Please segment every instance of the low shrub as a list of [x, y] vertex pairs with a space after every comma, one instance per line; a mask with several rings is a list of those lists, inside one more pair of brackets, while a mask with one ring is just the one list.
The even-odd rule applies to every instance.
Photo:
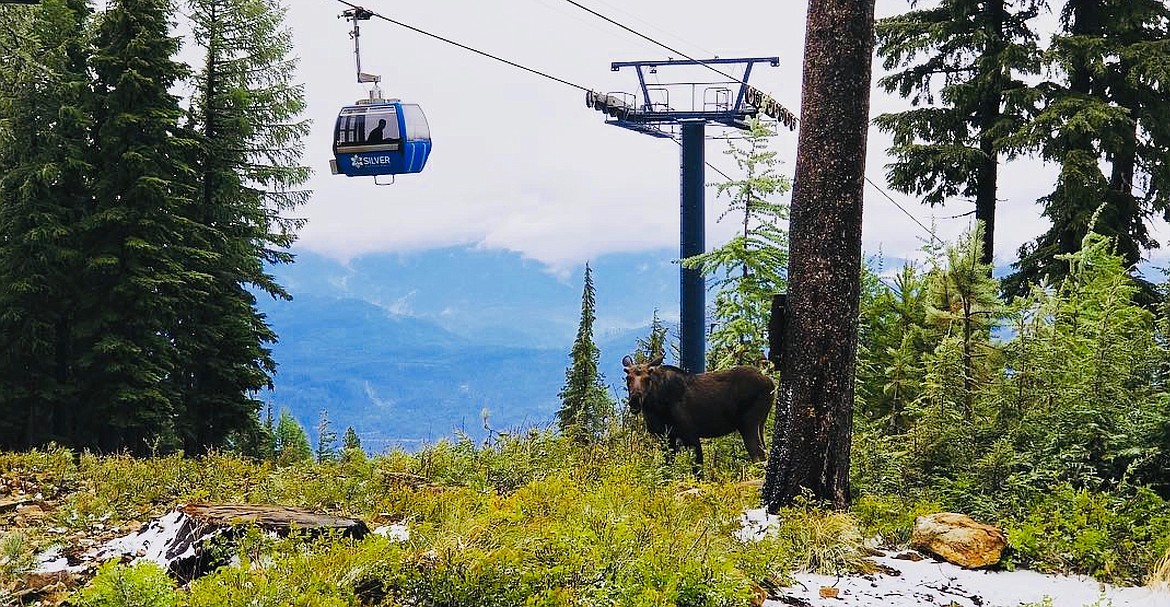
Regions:
[[874, 538], [880, 545], [893, 548], [903, 548], [908, 547], [916, 517], [940, 512], [944, 509], [937, 501], [925, 499], [905, 499], [893, 496], [862, 495], [855, 500], [850, 510], [851, 514], [856, 518], [864, 536], [868, 538]]
[[37, 564], [34, 553], [34, 548], [27, 534], [19, 531], [12, 531], [0, 534], [0, 580], [6, 580], [13, 579], [30, 570]]
[[1061, 484], [1044, 498], [1031, 505], [1018, 519], [1003, 521], [1016, 563], [1041, 572], [1090, 574], [1106, 581], [1131, 584], [1141, 584], [1170, 548], [1170, 505], [1148, 489], [1140, 488], [1117, 494], [1090, 492]]
[[787, 568], [830, 575], [860, 572], [868, 569], [865, 559], [868, 555], [865, 549], [866, 538], [856, 517], [849, 513], [825, 511], [799, 501], [795, 506], [781, 509], [777, 514], [779, 525], [769, 536], [776, 544], [773, 553], [787, 556], [788, 560], [785, 564]]
[[88, 586], [81, 590], [72, 598], [71, 603], [77, 607], [178, 607], [181, 603], [181, 595], [173, 582], [162, 568], [152, 562], [144, 562], [128, 567], [112, 562], [103, 566]]

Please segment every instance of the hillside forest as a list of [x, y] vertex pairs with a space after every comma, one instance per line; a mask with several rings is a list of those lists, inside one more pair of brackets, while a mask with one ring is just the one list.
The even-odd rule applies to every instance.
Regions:
[[[183, 6], [198, 64], [179, 62], [180, 40], [171, 32], [175, 6], [165, 0], [113, 2], [99, 14], [87, 0], [54, 0], [31, 7], [3, 5], [0, 81], [0, 315], [0, 448], [20, 449], [54, 443], [103, 452], [162, 453], [180, 450], [192, 455], [258, 441], [259, 390], [270, 386], [275, 366], [269, 347], [277, 338], [256, 306], [256, 296], [289, 297], [269, 274], [271, 264], [288, 263], [298, 221], [290, 213], [310, 195], [301, 188], [311, 173], [298, 163], [308, 130], [302, 86], [291, 81], [296, 63], [280, 5], [265, 0], [189, 2]], [[191, 90], [183, 99], [174, 92], [181, 83]]]
[[[299, 164], [308, 127], [283, 5], [273, 0], [114, 0], [101, 11], [85, 0], [45, 0], [33, 6], [0, 5], [0, 393], [0, 497], [22, 507], [0, 512], [0, 604], [23, 604], [41, 554], [107, 539], [186, 502], [273, 503], [409, 526], [408, 539], [240, 535], [209, 575], [181, 585], [151, 563], [113, 563], [35, 593], [35, 600], [78, 605], [759, 605], [797, 569], [836, 574], [873, 573], [865, 558], [876, 547], [905, 546], [915, 515], [952, 510], [1004, 528], [1011, 547], [1001, 567], [1086, 574], [1117, 584], [1166, 583], [1170, 576], [1170, 277], [1139, 274], [1138, 263], [1155, 245], [1150, 223], [1167, 212], [1170, 6], [1159, 0], [940, 0], [874, 23], [872, 0], [852, 2], [850, 54], [858, 68], [838, 73], [868, 100], [870, 42], [888, 72], [876, 85], [907, 99], [907, 111], [877, 117], [876, 126], [895, 135], [887, 184], [935, 205], [956, 197], [974, 200], [972, 229], [953, 243], [929, 235], [918, 263], [860, 257], [860, 180], [827, 174], [790, 181], [769, 142], [775, 125], [758, 121], [727, 149], [743, 173], [716, 187], [737, 236], [681, 264], [702, 271], [713, 289], [707, 367], [757, 365], [777, 381], [768, 463], [749, 462], [737, 437], [713, 439], [697, 472], [685, 451], [675, 456], [604, 386], [593, 331], [598, 294], [586, 264], [579, 323], [554, 424], [547, 428], [490, 428], [483, 442], [461, 434], [412, 452], [366, 453], [352, 429], [338, 433], [322, 415], [315, 446], [295, 418], [263, 408], [257, 392], [273, 384], [276, 335], [256, 306], [257, 296], [288, 298], [269, 270], [290, 262], [310, 170]], [[814, 326], [856, 337], [827, 341], [778, 369], [768, 361], [768, 314], [774, 293], [808, 288], [808, 269], [832, 241], [815, 242], [796, 226], [837, 227], [857, 237], [856, 252], [842, 245], [829, 308], [851, 310]], [[1052, 228], [1022, 250], [1007, 277], [994, 271], [996, 166], [1029, 156], [1061, 167], [1051, 193], [1039, 201]], [[832, 482], [788, 492], [773, 480], [792, 463], [813, 354], [830, 351], [841, 366], [823, 422], [842, 431]], [[818, 152], [863, 167], [865, 105], [844, 111], [827, 102], [801, 126], [812, 131], [843, 116], [863, 126]], [[780, 518], [777, 529], [758, 542], [737, 540], [743, 512], [762, 505]], [[672, 329], [656, 317], [633, 357], [644, 362], [675, 352]], [[843, 192], [839, 216], [826, 221], [809, 202], [832, 186]], [[1046, 10], [1059, 14], [1059, 29], [1046, 39], [1033, 24]], [[831, 22], [831, 2], [812, 0], [809, 24]], [[192, 34], [181, 42], [170, 23], [179, 4]], [[183, 43], [200, 52], [190, 64], [177, 58]], [[817, 333], [795, 328], [803, 346]]]

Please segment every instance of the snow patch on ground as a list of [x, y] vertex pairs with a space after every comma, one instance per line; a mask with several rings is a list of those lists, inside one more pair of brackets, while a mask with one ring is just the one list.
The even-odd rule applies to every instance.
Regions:
[[178, 509], [166, 515], [152, 521], [137, 532], [109, 541], [96, 552], [94, 559], [100, 561], [128, 557], [133, 558], [135, 563], [144, 560], [153, 562], [166, 569], [172, 561], [195, 556], [195, 546], [193, 542], [184, 544], [185, 551], [178, 554], [172, 554], [174, 541], [192, 524], [190, 518]]
[[770, 529], [774, 527], [777, 523], [777, 517], [768, 514], [765, 508], [747, 510], [741, 517], [741, 525], [739, 530], [735, 534], [736, 538], [744, 542], [761, 540], [766, 536]]
[[[916, 562], [887, 556], [872, 558], [882, 571], [862, 576], [828, 576], [809, 573], [794, 574], [795, 585], [781, 590], [783, 598], [765, 601], [765, 607], [792, 605], [804, 607], [918, 607], [922, 606], [995, 607], [1016, 607], [1050, 598], [1054, 607], [1080, 607], [1097, 604], [1101, 607], [1170, 607], [1170, 588], [1119, 587], [1103, 584], [1088, 576], [1048, 575], [1026, 570], [1010, 571], [967, 570], [949, 563], [936, 561], [928, 557]], [[744, 512], [737, 536], [742, 542], [762, 539], [776, 523], [776, 517], [768, 515], [763, 508]], [[822, 588], [836, 589], [835, 596], [822, 596]]]
[[71, 566], [67, 558], [63, 555], [62, 550], [59, 546], [55, 546], [46, 550], [37, 556], [37, 566], [34, 570], [35, 573], [55, 573], [64, 572], [75, 573], [84, 570], [84, 567], [78, 566]]
[[400, 542], [405, 542], [409, 540], [410, 535], [408, 527], [404, 524], [400, 523], [395, 524], [379, 526], [370, 533], [386, 537], [389, 539]]
[[[1016, 607], [1023, 604], [1038, 603], [1049, 597], [1055, 607], [1079, 607], [1096, 604], [1104, 607], [1170, 607], [1170, 591], [1163, 589], [1116, 587], [1099, 583], [1091, 577], [1048, 575], [1026, 570], [1008, 571], [967, 570], [951, 564], [927, 558], [916, 562], [886, 556], [871, 559], [881, 566], [899, 574], [878, 573], [870, 575], [841, 577], [802, 573], [794, 576], [796, 584], [782, 590], [785, 599], [764, 602], [766, 606], [798, 605], [812, 607], [867, 607], [877, 605], [889, 607], [947, 606], [970, 607]], [[822, 587], [836, 588], [836, 598], [822, 597]]]
[[179, 510], [175, 510], [160, 518], [153, 520], [136, 532], [111, 540], [100, 546], [86, 551], [77, 557], [81, 564], [72, 565], [60, 548], [53, 548], [38, 555], [37, 573], [71, 572], [76, 573], [86, 571], [88, 565], [114, 560], [127, 560], [133, 563], [150, 560], [167, 570], [174, 562], [195, 557], [197, 548], [195, 540], [191, 533], [199, 526], [195, 521]]
[[[59, 572], [80, 573], [92, 568], [96, 564], [112, 560], [127, 561], [133, 563], [148, 561], [158, 564], [165, 570], [182, 569], [185, 563], [196, 561], [206, 542], [221, 533], [222, 529], [210, 528], [188, 515], [179, 508], [141, 527], [138, 531], [109, 541], [69, 559], [60, 547], [51, 548], [38, 555], [37, 573], [55, 573]], [[408, 527], [402, 522], [378, 527], [373, 533], [400, 542], [408, 541], [410, 536]]]

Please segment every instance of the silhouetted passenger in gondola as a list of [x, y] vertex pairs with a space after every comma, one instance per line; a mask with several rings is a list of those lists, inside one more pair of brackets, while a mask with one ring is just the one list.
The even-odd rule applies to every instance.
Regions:
[[367, 137], [366, 143], [381, 143], [385, 141], [384, 135], [384, 131], [386, 124], [386, 119], [379, 119], [378, 126], [371, 130]]

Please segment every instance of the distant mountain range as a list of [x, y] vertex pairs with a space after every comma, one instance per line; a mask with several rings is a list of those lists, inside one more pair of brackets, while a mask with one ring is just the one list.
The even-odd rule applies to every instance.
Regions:
[[[273, 348], [279, 367], [273, 392], [264, 396], [276, 410], [287, 407], [314, 437], [321, 409], [327, 410], [334, 431], [353, 425], [367, 450], [377, 452], [397, 446], [409, 449], [463, 432], [477, 439], [485, 436], [483, 413], [494, 430], [551, 425], [580, 316], [583, 265], [566, 278], [553, 275], [542, 265], [508, 252], [450, 247], [409, 255], [368, 255], [344, 264], [312, 253], [300, 252], [296, 264], [272, 269], [294, 296], [293, 302], [261, 301], [260, 306], [281, 339]], [[620, 361], [649, 330], [649, 321], [656, 308], [664, 319], [677, 318], [678, 267], [668, 251], [612, 255], [591, 262], [597, 293], [595, 340], [602, 352], [601, 369], [620, 397]]]

